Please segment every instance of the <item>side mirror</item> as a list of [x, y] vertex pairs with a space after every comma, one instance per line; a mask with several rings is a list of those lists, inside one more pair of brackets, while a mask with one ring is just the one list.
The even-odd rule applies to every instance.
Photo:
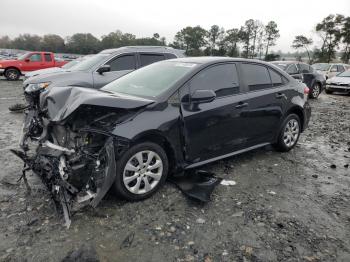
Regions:
[[25, 58], [25, 62], [30, 62], [30, 59], [29, 58]]
[[97, 69], [97, 72], [100, 74], [102, 74], [106, 72], [109, 72], [111, 69], [110, 65], [102, 65], [101, 67]]
[[215, 92], [212, 90], [196, 90], [191, 96], [191, 102], [194, 103], [198, 104], [201, 103], [208, 103], [213, 101], [214, 99], [215, 101], [216, 96]]

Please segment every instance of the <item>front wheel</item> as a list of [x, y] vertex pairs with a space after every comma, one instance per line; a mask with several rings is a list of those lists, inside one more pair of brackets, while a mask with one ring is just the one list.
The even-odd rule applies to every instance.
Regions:
[[125, 199], [133, 201], [140, 200], [150, 197], [154, 193], [164, 184], [168, 173], [168, 158], [163, 148], [157, 144], [150, 142], [144, 142], [133, 146], [125, 152], [117, 162], [117, 172], [114, 187], [116, 193]]
[[321, 87], [319, 83], [315, 83], [312, 88], [310, 95], [310, 98], [315, 99], [317, 99], [321, 92]]
[[277, 142], [275, 146], [278, 150], [282, 152], [286, 152], [290, 150], [296, 145], [299, 138], [301, 132], [301, 128], [300, 119], [297, 114], [291, 114], [287, 116], [287, 117], [283, 122], [282, 126]]
[[4, 74], [7, 80], [10, 81], [15, 81], [19, 79], [20, 75], [20, 74], [19, 70], [18, 70], [14, 68], [10, 68], [6, 70]]

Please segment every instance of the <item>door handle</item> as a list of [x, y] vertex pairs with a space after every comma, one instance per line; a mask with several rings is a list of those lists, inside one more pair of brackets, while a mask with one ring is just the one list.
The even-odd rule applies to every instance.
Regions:
[[239, 102], [238, 105], [237, 105], [234, 107], [238, 109], [241, 108], [249, 106], [248, 105], [248, 103]]
[[286, 95], [282, 93], [277, 93], [275, 97], [278, 99], [285, 98], [286, 98]]

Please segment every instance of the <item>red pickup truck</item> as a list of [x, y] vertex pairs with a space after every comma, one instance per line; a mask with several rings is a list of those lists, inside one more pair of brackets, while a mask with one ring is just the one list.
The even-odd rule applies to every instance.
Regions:
[[11, 81], [18, 80], [20, 76], [25, 74], [27, 72], [42, 69], [54, 67], [60, 67], [67, 63], [66, 61], [56, 61], [53, 53], [49, 52], [29, 52], [22, 55], [15, 60], [0, 60], [0, 75], [5, 75], [6, 79]]

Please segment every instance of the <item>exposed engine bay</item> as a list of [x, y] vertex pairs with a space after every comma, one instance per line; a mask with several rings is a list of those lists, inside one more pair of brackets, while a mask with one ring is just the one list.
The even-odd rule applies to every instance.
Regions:
[[[48, 103], [56, 102], [49, 99], [43, 107], [39, 106], [39, 96], [42, 90], [38, 90], [34, 92], [26, 92], [26, 98], [29, 105], [26, 109], [20, 146], [22, 150], [10, 150], [24, 161], [22, 177], [27, 186], [26, 172], [30, 170], [37, 174], [50, 192], [57, 208], [64, 217], [66, 227], [70, 226], [72, 213], [77, 210], [87, 205], [96, 207], [108, 191], [113, 183], [116, 175], [116, 161], [121, 153], [129, 147], [128, 140], [111, 135], [111, 132], [117, 123], [126, 119], [135, 114], [135, 110], [129, 110], [92, 105], [81, 105], [66, 117], [54, 122], [48, 110]], [[30, 140], [35, 143], [34, 149], [29, 144]]]

